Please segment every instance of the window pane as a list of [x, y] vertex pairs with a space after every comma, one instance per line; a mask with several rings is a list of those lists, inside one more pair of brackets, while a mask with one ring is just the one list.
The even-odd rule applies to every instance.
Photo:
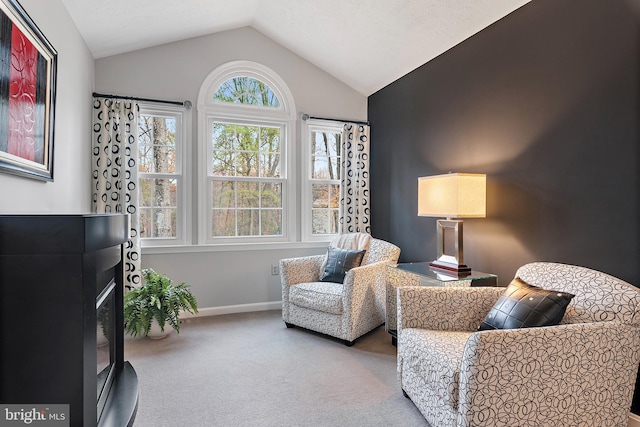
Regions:
[[237, 234], [239, 236], [255, 236], [259, 235], [259, 223], [260, 211], [256, 209], [238, 209], [237, 214], [238, 227]]
[[147, 145], [139, 144], [138, 153], [138, 168], [139, 172], [153, 172], [154, 167], [153, 164], [153, 145]]
[[173, 208], [144, 208], [140, 210], [140, 234], [141, 238], [176, 238], [177, 223], [176, 220], [177, 213], [177, 209]]
[[328, 158], [323, 156], [313, 156], [311, 162], [311, 179], [329, 179], [328, 177], [329, 175]]
[[235, 176], [235, 152], [228, 150], [216, 150], [213, 152], [212, 165], [212, 171], [214, 176]]
[[264, 183], [260, 185], [262, 189], [261, 196], [261, 204], [262, 208], [282, 208], [282, 184], [278, 183]]
[[312, 230], [313, 234], [326, 234], [331, 233], [330, 220], [328, 214], [329, 211], [324, 209], [312, 209]]
[[261, 106], [278, 108], [280, 104], [277, 98], [271, 88], [261, 81], [250, 77], [235, 77], [223, 83], [214, 95], [214, 101], [219, 102], [223, 102]]
[[341, 135], [336, 133], [315, 131], [312, 132], [311, 145], [312, 143], [311, 151], [312, 155], [333, 156], [340, 156], [340, 141]]
[[332, 208], [339, 208], [340, 204], [340, 185], [338, 184], [332, 184], [328, 186], [330, 190], [329, 197], [330, 195], [329, 202], [329, 206]]
[[331, 157], [327, 160], [329, 160], [329, 170], [330, 178], [328, 179], [334, 179], [339, 180], [340, 178], [340, 158], [335, 157]]
[[235, 210], [231, 210], [214, 209], [212, 212], [212, 237], [221, 236], [236, 236], [235, 219]]
[[141, 115], [139, 119], [139, 172], [173, 173], [176, 171], [176, 119], [172, 117], [164, 117], [149, 115]]
[[237, 125], [236, 128], [236, 141], [237, 145], [235, 148], [239, 150], [252, 151], [258, 151], [258, 137], [259, 129], [258, 127]]
[[138, 197], [139, 195], [141, 229], [140, 234], [141, 238], [169, 238], [176, 237], [177, 233], [177, 225], [176, 221], [177, 209], [177, 193], [178, 183], [177, 179], [145, 178], [139, 178]]
[[261, 235], [265, 236], [276, 235], [282, 235], [282, 211], [278, 209], [266, 209], [261, 211]]
[[214, 149], [229, 150], [236, 148], [236, 139], [235, 126], [227, 124], [219, 123], [212, 123], [212, 141]]
[[139, 200], [139, 206], [144, 207], [152, 207], [152, 202], [153, 180], [151, 179], [139, 178], [138, 196]]
[[280, 154], [269, 153], [260, 155], [260, 176], [264, 177], [279, 178], [280, 176]]
[[314, 235], [323, 234], [338, 234], [339, 216], [339, 209], [312, 209], [312, 232]]
[[171, 206], [174, 207], [177, 205], [176, 200], [176, 179], [155, 179], [154, 186], [154, 206], [163, 207]]
[[175, 147], [155, 146], [154, 151], [154, 171], [160, 173], [174, 173], [175, 171], [176, 154]]
[[212, 175], [217, 176], [280, 177], [281, 173], [280, 163], [281, 159], [280, 148], [280, 127], [263, 127], [217, 123], [212, 123]]
[[258, 182], [237, 182], [237, 206], [240, 208], [259, 208], [259, 193], [258, 189], [259, 187]]
[[152, 209], [147, 209], [141, 208], [140, 211], [139, 226], [140, 230], [139, 230], [141, 238], [148, 238], [152, 236], [151, 220], [152, 214]]
[[140, 177], [138, 190], [139, 204], [142, 207], [173, 207], [177, 206], [177, 179], [163, 179], [141, 178]]
[[253, 152], [241, 151], [236, 153], [235, 166], [237, 176], [241, 176], [258, 177], [258, 152]]
[[329, 204], [329, 184], [312, 184], [312, 208], [327, 208]]
[[231, 208], [235, 207], [235, 183], [232, 181], [216, 181], [218, 180], [212, 182], [212, 208]]
[[153, 209], [153, 237], [158, 238], [165, 238], [176, 237], [176, 209]]
[[260, 127], [260, 151], [265, 152], [280, 152], [280, 128]]
[[335, 180], [340, 179], [339, 158], [333, 157], [317, 156], [312, 157], [311, 174], [311, 179]]
[[330, 219], [330, 233], [333, 234], [337, 234], [338, 232], [339, 220], [339, 211], [337, 210], [333, 210], [333, 209], [329, 211]]

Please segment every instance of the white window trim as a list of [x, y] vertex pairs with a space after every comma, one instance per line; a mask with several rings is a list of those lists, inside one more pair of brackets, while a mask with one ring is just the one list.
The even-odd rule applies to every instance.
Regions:
[[[187, 245], [191, 244], [192, 230], [190, 216], [192, 202], [191, 185], [191, 151], [190, 147], [191, 135], [191, 111], [184, 107], [148, 102], [140, 102], [140, 115], [146, 114], [176, 118], [176, 135], [181, 138], [180, 143], [176, 145], [177, 170], [178, 186], [176, 221], [176, 238], [140, 238], [142, 248]], [[153, 177], [153, 173], [145, 176]], [[139, 172], [139, 178], [144, 176]], [[165, 176], [167, 174], [158, 174]]]
[[322, 182], [317, 180], [311, 181], [311, 131], [324, 131], [341, 133], [344, 123], [335, 121], [312, 119], [303, 121], [301, 128], [302, 150], [302, 162], [301, 180], [302, 184], [301, 195], [302, 200], [301, 207], [301, 214], [302, 240], [312, 242], [316, 241], [321, 242], [331, 241], [338, 234], [320, 234], [314, 235], [312, 232], [312, 211], [311, 207], [312, 203], [312, 182]]
[[[285, 82], [274, 71], [263, 65], [249, 61], [233, 61], [222, 65], [211, 72], [204, 80], [199, 92], [197, 104], [198, 116], [198, 244], [252, 244], [264, 242], [292, 242], [297, 240], [297, 230], [296, 207], [297, 201], [295, 137], [296, 112], [293, 97]], [[283, 184], [283, 207], [282, 236], [210, 237], [211, 211], [211, 195], [209, 190], [210, 152], [208, 137], [208, 125], [211, 120], [229, 120], [257, 124], [271, 125], [276, 124], [282, 126], [281, 142], [282, 156], [287, 160], [281, 164], [281, 175], [284, 179]], [[258, 107], [249, 105], [217, 103], [213, 101], [213, 96], [220, 86], [232, 77], [247, 76], [261, 81], [268, 85], [280, 101], [280, 108], [266, 107]]]
[[231, 244], [201, 245], [144, 247], [142, 251], [143, 255], [152, 254], [174, 254], [197, 253], [205, 253], [222, 252], [227, 253], [234, 252], [288, 250], [321, 249], [318, 253], [326, 253], [328, 241], [319, 241], [315, 242], [272, 242], [245, 244]]

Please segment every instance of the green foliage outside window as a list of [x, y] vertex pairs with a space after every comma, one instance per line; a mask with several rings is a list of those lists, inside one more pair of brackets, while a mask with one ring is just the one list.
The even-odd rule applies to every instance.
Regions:
[[[212, 237], [257, 236], [275, 236], [282, 235], [283, 207], [282, 193], [283, 189], [281, 164], [282, 156], [282, 130], [281, 126], [256, 125], [238, 122], [215, 121], [210, 124], [211, 157], [210, 162], [213, 179], [211, 185], [212, 205], [211, 219]], [[214, 95], [214, 101], [244, 104], [263, 107], [280, 107], [279, 102], [273, 91], [261, 81], [248, 77], [236, 77], [225, 82]]]
[[249, 77], [235, 77], [223, 83], [214, 95], [214, 101], [219, 102], [224, 102], [258, 106], [279, 108], [280, 104], [278, 99], [272, 90], [262, 81]]

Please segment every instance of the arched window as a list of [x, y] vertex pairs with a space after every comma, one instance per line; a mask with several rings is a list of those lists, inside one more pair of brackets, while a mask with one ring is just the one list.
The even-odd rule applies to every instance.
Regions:
[[228, 80], [220, 86], [214, 95], [214, 102], [231, 103], [279, 108], [280, 104], [278, 99], [273, 90], [266, 84], [258, 79], [246, 76], [234, 77]]
[[259, 241], [284, 241], [290, 238], [294, 228], [293, 201], [293, 182], [289, 179], [293, 165], [289, 156], [295, 120], [295, 110], [292, 97], [286, 85], [273, 71], [259, 64], [246, 61], [236, 61], [217, 68], [205, 80], [201, 88], [198, 101], [201, 171], [201, 208], [200, 243], [254, 242]]

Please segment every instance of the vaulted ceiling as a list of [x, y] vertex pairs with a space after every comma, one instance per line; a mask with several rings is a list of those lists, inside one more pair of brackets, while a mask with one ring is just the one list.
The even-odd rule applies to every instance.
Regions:
[[245, 26], [250, 26], [367, 96], [373, 93], [449, 49], [531, 0], [133, 0], [62, 0], [95, 58], [99, 58], [130, 51]]

